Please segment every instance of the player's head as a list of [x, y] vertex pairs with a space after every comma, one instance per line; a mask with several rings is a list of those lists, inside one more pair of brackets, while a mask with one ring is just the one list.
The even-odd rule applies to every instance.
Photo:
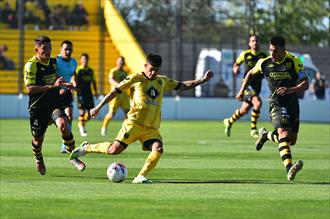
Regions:
[[48, 60], [50, 57], [52, 48], [51, 45], [51, 40], [49, 37], [42, 35], [40, 36], [38, 36], [35, 40], [35, 48], [36, 56], [43, 61], [48, 61]]
[[125, 58], [121, 56], [120, 56], [117, 58], [116, 65], [118, 69], [122, 69], [124, 67], [125, 63]]
[[62, 58], [67, 59], [71, 58], [71, 57], [73, 50], [73, 44], [72, 42], [68, 40], [64, 40], [61, 44], [61, 54]]
[[269, 43], [269, 51], [271, 56], [274, 61], [279, 61], [283, 60], [283, 59], [285, 55], [285, 39], [282, 37], [280, 36], [276, 36], [272, 38], [271, 39]]
[[80, 62], [83, 67], [84, 67], [88, 66], [89, 56], [87, 53], [82, 53], [84, 54], [81, 54], [80, 58]]
[[251, 34], [249, 37], [249, 48], [252, 50], [258, 50], [259, 48], [259, 37], [255, 34]]
[[160, 55], [158, 55], [150, 53], [149, 55], [148, 53], [147, 60], [145, 66], [145, 72], [146, 76], [150, 79], [154, 79], [157, 75], [158, 74], [160, 73], [160, 69], [162, 64], [162, 59]]

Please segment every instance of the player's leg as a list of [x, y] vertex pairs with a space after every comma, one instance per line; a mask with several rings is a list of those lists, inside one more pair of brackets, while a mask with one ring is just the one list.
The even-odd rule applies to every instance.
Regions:
[[251, 100], [251, 101], [253, 105], [253, 109], [251, 115], [251, 130], [250, 135], [255, 138], [258, 138], [257, 123], [257, 121], [260, 116], [260, 110], [262, 106], [262, 101], [260, 97], [258, 96], [253, 96]]
[[261, 150], [265, 142], [269, 140], [273, 142], [279, 143], [279, 138], [277, 129], [275, 129], [271, 132], [269, 132], [263, 127], [259, 129], [258, 138], [255, 144], [256, 145], [256, 149], [257, 151]]
[[42, 146], [44, 139], [44, 133], [46, 132], [48, 125], [48, 121], [50, 120], [50, 116], [48, 116], [46, 112], [36, 112], [30, 111], [30, 125], [32, 136], [32, 152], [35, 157], [35, 162], [36, 168], [40, 175], [45, 175], [46, 173], [46, 169], [43, 158], [42, 151]]
[[158, 139], [152, 139], [145, 141], [143, 144], [143, 149], [151, 152], [149, 154], [145, 161], [144, 165], [137, 176], [133, 179], [133, 183], [152, 183], [152, 181], [146, 178], [147, 174], [155, 168], [163, 152], [163, 143]]
[[[72, 106], [73, 98], [71, 92], [70, 93], [66, 93], [64, 94], [62, 100], [63, 98], [63, 103], [65, 108], [64, 111], [68, 121], [68, 127], [71, 132], [72, 128], [73, 112], [73, 104]], [[62, 143], [61, 148], [61, 153], [68, 153], [68, 150], [67, 152], [65, 144]]]
[[80, 107], [79, 110], [78, 125], [79, 130], [80, 134], [82, 137], [86, 137], [87, 135], [87, 133], [85, 127], [85, 121], [86, 123], [85, 115], [85, 111], [84, 109]]
[[103, 121], [103, 123], [101, 129], [101, 134], [102, 136], [106, 136], [107, 134], [107, 129], [108, 125], [112, 119], [114, 117], [119, 106], [119, 100], [116, 96], [116, 98], [112, 100], [109, 104], [109, 108], [108, 112], [105, 117]]
[[235, 111], [230, 118], [228, 118], [224, 119], [225, 131], [226, 136], [229, 137], [231, 134], [231, 128], [233, 124], [243, 116], [248, 113], [248, 112], [251, 108], [251, 103], [246, 102], [244, 101], [239, 109], [236, 109]]

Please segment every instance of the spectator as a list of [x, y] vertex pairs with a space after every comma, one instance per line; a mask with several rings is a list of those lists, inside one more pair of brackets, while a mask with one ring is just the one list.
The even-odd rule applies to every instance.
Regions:
[[325, 91], [328, 86], [327, 82], [323, 75], [319, 72], [316, 72], [315, 78], [313, 79], [311, 84], [311, 88], [316, 98], [316, 99], [323, 100], [325, 99]]
[[15, 65], [13, 61], [10, 58], [6, 57], [4, 53], [9, 50], [7, 45], [1, 45], [0, 48], [0, 70], [13, 70], [15, 69]]
[[79, 4], [76, 4], [71, 14], [71, 16], [68, 21], [69, 21], [68, 24], [70, 25], [70, 29], [75, 29], [79, 28], [82, 29], [82, 26], [85, 25], [88, 27], [89, 25], [88, 13], [87, 11], [81, 2], [77, 3]]
[[6, 23], [10, 24], [12, 23], [14, 19], [15, 11], [13, 10], [8, 2], [6, 2], [4, 3], [4, 7], [5, 8], [1, 9], [1, 19], [0, 17], [1, 21], [2, 21]]

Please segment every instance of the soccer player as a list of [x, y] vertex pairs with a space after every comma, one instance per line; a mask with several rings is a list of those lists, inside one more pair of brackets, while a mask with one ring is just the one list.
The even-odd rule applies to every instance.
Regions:
[[269, 99], [269, 111], [273, 126], [277, 130], [270, 133], [266, 129], [262, 128], [259, 131], [259, 137], [256, 143], [257, 150], [260, 150], [263, 145], [268, 139], [279, 143], [279, 152], [287, 172], [287, 178], [289, 181], [294, 180], [296, 174], [303, 168], [303, 161], [299, 160], [293, 164], [290, 146], [295, 144], [297, 140], [297, 136], [299, 129], [299, 102], [297, 97], [297, 93], [304, 91], [309, 88], [309, 81], [304, 71], [304, 67], [299, 58], [286, 51], [285, 46], [285, 38], [278, 36], [271, 38], [269, 48], [270, 56], [264, 59], [258, 61], [255, 67], [248, 72], [239, 92], [236, 97], [239, 100], [243, 100], [244, 95], [244, 91], [248, 85], [250, 80], [254, 75], [263, 74], [267, 80], [271, 95]]
[[[107, 132], [107, 128], [109, 123], [115, 115], [117, 111], [118, 108], [121, 107], [125, 114], [126, 116], [128, 112], [130, 107], [129, 97], [127, 93], [123, 92], [119, 94], [109, 103], [109, 110], [107, 114], [104, 119], [101, 130], [101, 134], [102, 136], [106, 136]], [[116, 67], [110, 70], [109, 77], [109, 81], [110, 85], [114, 88], [115, 87], [123, 80], [128, 76], [128, 74], [124, 69], [125, 64], [125, 60], [124, 57], [119, 57], [116, 62]]]
[[93, 69], [92, 68], [88, 66], [89, 57], [87, 53], [83, 53], [80, 58], [80, 64], [77, 68], [76, 72], [77, 86], [77, 92], [78, 106], [79, 112], [78, 125], [81, 136], [87, 136], [87, 132], [85, 126], [85, 124], [90, 118], [89, 110], [93, 108], [94, 106], [93, 94], [92, 92], [91, 85], [93, 85], [94, 95], [97, 96], [97, 87]]
[[[259, 96], [261, 89], [263, 75], [260, 74], [252, 78], [249, 84], [244, 92], [244, 97], [243, 102], [240, 108], [235, 110], [231, 117], [224, 119], [225, 131], [226, 136], [229, 137], [231, 133], [231, 128], [234, 123], [243, 116], [249, 112], [251, 108], [253, 109], [251, 115], [251, 128], [250, 135], [255, 138], [259, 137], [258, 136], [257, 125], [257, 121], [260, 115], [260, 110], [262, 105], [262, 101]], [[242, 51], [233, 66], [233, 73], [237, 76], [240, 72], [240, 66], [244, 61], [245, 65], [245, 72], [244, 77], [246, 77], [247, 72], [253, 68], [259, 59], [267, 57], [266, 53], [259, 50], [259, 38], [255, 35], [251, 35], [249, 38], [249, 49]]]
[[[66, 147], [66, 150], [70, 152], [75, 148], [75, 142], [74, 137], [69, 128], [68, 120], [64, 112], [62, 99], [60, 93], [61, 87], [72, 88], [72, 84], [68, 83], [61, 77], [57, 78], [56, 75], [56, 58], [50, 58], [51, 52], [51, 39], [46, 36], [38, 36], [35, 40], [35, 49], [36, 55], [31, 58], [25, 65], [24, 70], [24, 79], [27, 90], [29, 94], [29, 106], [28, 110], [30, 115], [30, 124], [32, 136], [32, 150], [35, 157], [36, 168], [41, 175], [45, 175], [46, 169], [42, 154], [42, 146], [44, 138], [49, 122], [53, 121], [62, 135], [63, 143]], [[71, 159], [70, 161], [77, 169], [81, 171], [85, 169], [85, 164], [78, 159]]]
[[[72, 83], [75, 88], [77, 84], [75, 76], [76, 66], [77, 68], [77, 63], [75, 59], [70, 56], [72, 56], [73, 48], [73, 44], [70, 40], [66, 40], [61, 43], [61, 48], [60, 53], [57, 57], [57, 75], [64, 78], [65, 82], [70, 83]], [[65, 87], [64, 86], [61, 92], [65, 93], [62, 96], [65, 106], [65, 113], [67, 116], [69, 124], [69, 129], [71, 130], [72, 129], [73, 109], [73, 95], [70, 89], [65, 89]], [[69, 153], [66, 149], [65, 145], [62, 144], [61, 148], [61, 152], [64, 153]]]
[[90, 111], [92, 117], [95, 117], [103, 106], [125, 90], [130, 89], [131, 107], [128, 113], [128, 117], [123, 123], [122, 127], [113, 143], [105, 142], [94, 144], [90, 144], [87, 142], [83, 142], [80, 147], [75, 150], [71, 153], [70, 158], [73, 159], [83, 156], [87, 153], [100, 153], [116, 155], [124, 151], [128, 145], [138, 140], [141, 142], [143, 150], [150, 151], [150, 153], [146, 160], [144, 165], [138, 175], [134, 178], [133, 183], [152, 183], [146, 176], [157, 164], [163, 152], [163, 142], [159, 130], [161, 119], [161, 109], [164, 92], [171, 90], [188, 90], [208, 81], [214, 76], [210, 69], [204, 74], [203, 78], [199, 79], [181, 82], [172, 79], [160, 74], [160, 69], [162, 64], [162, 60], [161, 56], [153, 54], [148, 54], [144, 72], [139, 73], [129, 76], [116, 86], [114, 90], [106, 95], [97, 106]]

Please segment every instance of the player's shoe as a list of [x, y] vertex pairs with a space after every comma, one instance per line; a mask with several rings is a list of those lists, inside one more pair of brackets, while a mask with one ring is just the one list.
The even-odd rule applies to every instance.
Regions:
[[289, 170], [287, 174], [287, 178], [289, 181], [293, 181], [297, 173], [302, 169], [303, 165], [303, 160], [297, 160], [299, 161], [295, 162]]
[[81, 145], [73, 150], [70, 155], [70, 160], [72, 160], [76, 159], [81, 156], [85, 156], [86, 152], [86, 147], [90, 144], [86, 141], [85, 141], [81, 143]]
[[263, 127], [259, 129], [258, 139], [257, 140], [255, 144], [256, 145], [256, 149], [257, 151], [261, 150], [265, 142], [268, 141], [267, 135], [265, 135], [269, 132]]
[[136, 177], [135, 177], [132, 182], [132, 183], [137, 184], [151, 184], [152, 182], [152, 181], [146, 178], [145, 177], [145, 176], [140, 175]]
[[251, 129], [250, 134], [253, 138], [258, 138], [259, 137], [258, 132], [256, 129]]
[[104, 136], [104, 138], [107, 134], [107, 128], [102, 127], [101, 130], [101, 136]]
[[60, 152], [63, 153], [71, 153], [66, 149], [66, 145], [64, 143], [63, 145], [62, 143]]
[[46, 168], [44, 163], [43, 158], [39, 159], [35, 159], [36, 168], [37, 170], [40, 174], [41, 175], [45, 175], [46, 173]]
[[87, 132], [84, 126], [80, 125], [78, 125], [80, 134], [82, 137], [86, 137], [87, 136]]
[[83, 171], [86, 167], [86, 166], [82, 161], [77, 158], [73, 159], [70, 159], [70, 163], [78, 169], [76, 170]]
[[229, 123], [229, 119], [227, 118], [223, 120], [223, 121], [225, 128], [225, 133], [227, 137], [230, 137], [231, 133], [231, 126], [233, 126]]

